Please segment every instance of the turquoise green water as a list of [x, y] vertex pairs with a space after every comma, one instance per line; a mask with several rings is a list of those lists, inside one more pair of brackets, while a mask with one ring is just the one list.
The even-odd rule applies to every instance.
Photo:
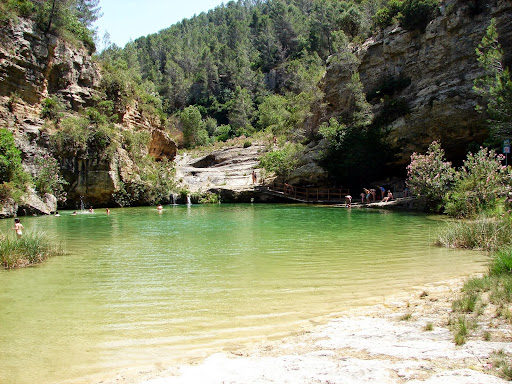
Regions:
[[[263, 338], [283, 335], [298, 330], [310, 320], [331, 314], [353, 306], [369, 303], [416, 284], [441, 280], [484, 270], [486, 259], [483, 254], [442, 249], [431, 245], [436, 231], [444, 224], [435, 217], [365, 210], [323, 207], [272, 205], [217, 205], [213, 206], [169, 206], [160, 214], [153, 208], [113, 209], [109, 216], [102, 210], [76, 216], [64, 211], [61, 217], [21, 218], [27, 232], [44, 232], [60, 241], [66, 253], [34, 268], [0, 272], [0, 383], [33, 383], [94, 382], [90, 377], [105, 377], [125, 368], [170, 363], [204, 356], [213, 352]], [[7, 234], [13, 220], [2, 220], [0, 230]]]

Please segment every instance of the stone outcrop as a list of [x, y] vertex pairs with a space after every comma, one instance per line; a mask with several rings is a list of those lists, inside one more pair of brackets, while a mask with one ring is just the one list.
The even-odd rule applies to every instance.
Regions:
[[[353, 107], [352, 94], [348, 89], [353, 69], [358, 72], [365, 92], [372, 105], [374, 115], [378, 118], [383, 114], [385, 100], [399, 100], [402, 111], [382, 128], [390, 132], [388, 140], [400, 149], [398, 164], [406, 165], [412, 152], [425, 150], [433, 140], [440, 140], [449, 157], [456, 161], [464, 158], [469, 144], [482, 142], [486, 135], [485, 116], [475, 111], [475, 106], [481, 101], [472, 90], [474, 80], [485, 74], [477, 61], [475, 50], [485, 33], [492, 17], [496, 18], [501, 44], [507, 54], [507, 63], [512, 64], [512, 3], [506, 0], [490, 1], [488, 9], [477, 15], [471, 16], [468, 9], [468, 1], [448, 0], [442, 3], [439, 17], [430, 22], [424, 33], [404, 30], [398, 27], [389, 28], [354, 50], [358, 62], [354, 66], [333, 57], [323, 80], [327, 113], [324, 119], [345, 114]], [[394, 80], [395, 90], [379, 94], [387, 80], [388, 87]]]
[[158, 161], [165, 159], [169, 160], [173, 160], [176, 156], [178, 147], [176, 143], [165, 131], [157, 129], [153, 129], [151, 134], [151, 138], [148, 149], [148, 154], [154, 158]]
[[[220, 195], [222, 201], [239, 202], [247, 202], [254, 198], [262, 197], [255, 189], [264, 182], [262, 170], [257, 168], [260, 157], [267, 150], [264, 145], [253, 144], [249, 147], [233, 147], [214, 151], [206, 155], [194, 157], [188, 154], [176, 157], [176, 177], [180, 182], [182, 186], [192, 192], [212, 192]], [[256, 182], [253, 183], [252, 173], [254, 170], [256, 175]]]
[[11, 22], [1, 28], [0, 32], [0, 96], [10, 96], [15, 95], [33, 106], [51, 94], [60, 95], [74, 110], [89, 103], [95, 89], [99, 86], [100, 78], [99, 68], [92, 61], [89, 54], [85, 48], [75, 47], [52, 35], [45, 35], [38, 31], [34, 22], [26, 19], [19, 19]]

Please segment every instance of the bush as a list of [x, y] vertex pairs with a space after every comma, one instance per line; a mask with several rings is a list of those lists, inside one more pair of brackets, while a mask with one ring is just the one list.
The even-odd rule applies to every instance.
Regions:
[[201, 204], [216, 204], [220, 203], [220, 195], [214, 193], [208, 192], [207, 192], [198, 199], [198, 203]]
[[58, 100], [54, 97], [48, 97], [50, 98], [45, 98], [42, 103], [41, 117], [44, 119], [51, 120], [56, 120], [58, 116], [58, 113], [62, 108]]
[[511, 171], [502, 165], [503, 155], [498, 155], [492, 150], [481, 148], [479, 152], [475, 154], [469, 153], [463, 165], [455, 174], [453, 189], [446, 195], [445, 202], [446, 211], [450, 216], [459, 217], [470, 217], [475, 216], [480, 212], [486, 210], [491, 210], [495, 208], [500, 198], [506, 195], [510, 189]]
[[75, 155], [80, 152], [85, 153], [87, 149], [89, 137], [91, 133], [89, 129], [89, 123], [88, 119], [80, 117], [68, 117], [70, 118], [63, 119], [60, 125], [61, 129], [51, 137], [52, 143], [58, 153]]
[[411, 163], [407, 168], [407, 184], [413, 194], [417, 194], [424, 195], [427, 199], [429, 203], [439, 209], [446, 193], [449, 189], [454, 177], [454, 171], [451, 167], [451, 163], [444, 160], [444, 150], [441, 149], [441, 144], [434, 140], [429, 147], [425, 155], [414, 153], [411, 156]]
[[264, 168], [267, 172], [272, 172], [279, 176], [288, 177], [291, 172], [296, 168], [299, 162], [300, 155], [302, 154], [303, 148], [300, 144], [292, 144], [288, 143], [281, 149], [266, 153], [260, 158], [260, 166]]
[[419, 30], [424, 31], [429, 22], [438, 15], [439, 0], [405, 0], [402, 4], [400, 11], [402, 13], [399, 17], [400, 24], [404, 29], [411, 30]]
[[15, 145], [13, 134], [9, 131], [5, 129], [0, 129], [0, 183], [12, 181], [15, 175], [15, 174], [22, 171], [21, 164], [21, 152]]
[[431, 20], [436, 17], [438, 12], [439, 0], [406, 0], [402, 1], [398, 0], [390, 0], [387, 6], [377, 11], [377, 12], [373, 18], [374, 23], [380, 28], [383, 29], [398, 21], [403, 28], [409, 30], [413, 30], [417, 29], [423, 31]]
[[214, 134], [215, 137], [217, 141], [221, 141], [225, 142], [232, 137], [233, 137], [234, 133], [232, 130], [230, 125], [220, 125], [215, 129]]
[[374, 22], [379, 28], [384, 29], [389, 26], [398, 21], [397, 18], [399, 16], [402, 5], [402, 0], [392, 0], [388, 2], [387, 6], [377, 11], [377, 12], [373, 17]]
[[49, 155], [40, 156], [36, 154], [35, 160], [35, 164], [38, 170], [37, 175], [34, 180], [36, 190], [37, 190], [41, 196], [47, 193], [55, 195], [59, 201], [65, 201], [66, 199], [63, 186], [68, 183], [60, 176], [59, 171], [60, 167], [56, 159]]

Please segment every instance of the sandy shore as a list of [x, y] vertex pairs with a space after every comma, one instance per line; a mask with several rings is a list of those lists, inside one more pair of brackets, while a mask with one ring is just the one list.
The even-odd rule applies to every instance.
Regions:
[[[413, 288], [408, 292], [391, 297], [381, 304], [344, 312], [326, 324], [316, 325], [300, 334], [277, 341], [267, 342], [215, 354], [196, 364], [169, 367], [143, 372], [125, 372], [111, 381], [106, 380], [101, 383], [173, 384], [182, 383], [340, 383], [346, 384], [360, 383], [491, 384], [508, 382], [500, 378], [494, 355], [498, 350], [512, 355], [512, 334], [510, 324], [496, 320], [482, 322], [472, 333], [467, 343], [461, 346], [455, 346], [453, 333], [450, 329], [451, 303], [458, 294], [465, 279], [458, 279]], [[483, 341], [482, 332], [488, 332], [491, 341]]]

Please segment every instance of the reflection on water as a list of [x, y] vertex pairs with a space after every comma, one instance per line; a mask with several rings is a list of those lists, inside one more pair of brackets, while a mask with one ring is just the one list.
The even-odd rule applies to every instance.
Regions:
[[[443, 222], [420, 215], [321, 207], [254, 205], [217, 205], [213, 206], [166, 206], [161, 215], [153, 208], [113, 209], [110, 216], [101, 211], [74, 216], [62, 211], [60, 217], [22, 218], [26, 231], [45, 232], [59, 240], [68, 254], [50, 260], [39, 267], [14, 271], [0, 271], [0, 383], [58, 383], [102, 372], [152, 363], [164, 363], [201, 355], [237, 343], [285, 334], [297, 329], [310, 319], [374, 300], [412, 285], [454, 277], [484, 269], [485, 256], [478, 253], [441, 249], [431, 245], [435, 233]], [[12, 223], [5, 220], [0, 223], [0, 229], [6, 234]]]

